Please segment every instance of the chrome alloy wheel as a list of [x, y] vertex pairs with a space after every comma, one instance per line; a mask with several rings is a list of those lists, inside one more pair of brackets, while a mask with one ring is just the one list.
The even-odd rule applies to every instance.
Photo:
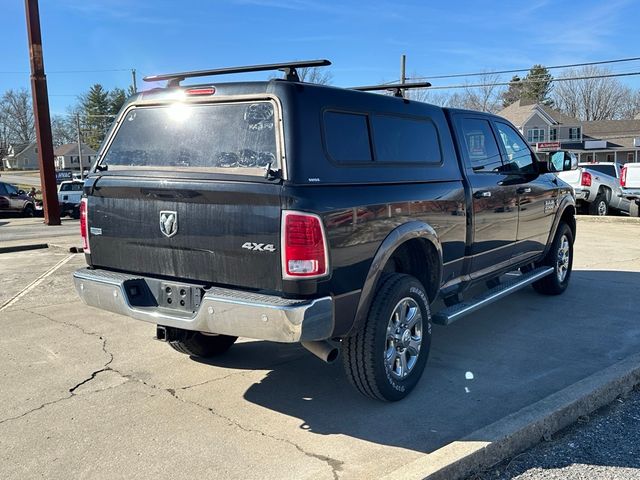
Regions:
[[395, 378], [401, 380], [407, 377], [416, 364], [419, 356], [423, 338], [423, 329], [422, 312], [416, 300], [410, 297], [405, 297], [396, 304], [391, 315], [387, 328], [385, 351], [385, 360], [390, 374]]
[[605, 216], [607, 213], [607, 206], [605, 202], [606, 201], [601, 201], [598, 203], [597, 210], [598, 216]]
[[559, 282], [562, 283], [565, 279], [567, 275], [569, 267], [570, 257], [570, 246], [569, 241], [566, 235], [563, 235], [560, 240], [560, 244], [557, 255], [556, 268], [556, 274]]

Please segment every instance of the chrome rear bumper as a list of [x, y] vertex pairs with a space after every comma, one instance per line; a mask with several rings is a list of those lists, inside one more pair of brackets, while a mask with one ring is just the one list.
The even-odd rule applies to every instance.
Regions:
[[154, 301], [153, 291], [158, 280], [97, 269], [82, 268], [74, 273], [74, 282], [79, 295], [85, 304], [155, 324], [189, 330], [289, 343], [304, 341], [324, 340], [331, 337], [334, 326], [333, 301], [330, 296], [309, 300], [292, 300], [275, 296], [214, 287], [204, 291], [200, 304], [195, 312], [186, 312], [160, 307]]

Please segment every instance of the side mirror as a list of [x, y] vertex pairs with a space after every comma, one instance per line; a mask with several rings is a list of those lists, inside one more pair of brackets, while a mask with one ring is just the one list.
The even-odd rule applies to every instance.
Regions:
[[547, 168], [548, 172], [558, 172], [565, 171], [574, 170], [578, 168], [578, 161], [576, 155], [570, 152], [564, 151], [558, 151], [550, 154], [547, 164]]

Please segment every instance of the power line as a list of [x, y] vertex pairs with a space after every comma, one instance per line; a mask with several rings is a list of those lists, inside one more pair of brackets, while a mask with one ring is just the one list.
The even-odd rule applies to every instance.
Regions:
[[[598, 75], [593, 75], [570, 77], [553, 78], [548, 80], [550, 82], [557, 82], [577, 80], [584, 80], [602, 78], [624, 77], [629, 76], [635, 76], [640, 75], [640, 71], [635, 72], [606, 74]], [[495, 83], [471, 84], [448, 85], [427, 87], [430, 90], [450, 89], [469, 88], [475, 88], [493, 86], [509, 86], [512, 82], [497, 82]], [[532, 83], [539, 83], [541, 80], [529, 80], [524, 79], [517, 83], [519, 84]]]
[[[119, 72], [129, 72], [133, 69], [128, 68], [126, 69], [107, 69], [85, 70], [57, 70], [47, 71], [47, 74], [64, 74], [87, 73], [96, 73]], [[30, 74], [30, 71], [0, 71], [0, 74]]]
[[[418, 77], [413, 77], [412, 80], [423, 79], [437, 79], [454, 78], [476, 76], [480, 76], [488, 74], [501, 74], [525, 72], [529, 71], [530, 67], [525, 69], [505, 70], [500, 71], [482, 72], [439, 75]], [[628, 58], [579, 63], [562, 65], [559, 65], [544, 67], [548, 70], [557, 69], [561, 69], [577, 67], [599, 65], [617, 63], [635, 61], [640, 60], [640, 57], [630, 57]]]

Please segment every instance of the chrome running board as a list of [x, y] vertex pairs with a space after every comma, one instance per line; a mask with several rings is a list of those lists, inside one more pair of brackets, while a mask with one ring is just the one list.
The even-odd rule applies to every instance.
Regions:
[[485, 292], [476, 298], [465, 301], [443, 309], [434, 315], [432, 319], [433, 324], [448, 325], [461, 318], [508, 295], [517, 291], [554, 272], [554, 267], [539, 267], [525, 274], [520, 275], [513, 280], [505, 282]]

